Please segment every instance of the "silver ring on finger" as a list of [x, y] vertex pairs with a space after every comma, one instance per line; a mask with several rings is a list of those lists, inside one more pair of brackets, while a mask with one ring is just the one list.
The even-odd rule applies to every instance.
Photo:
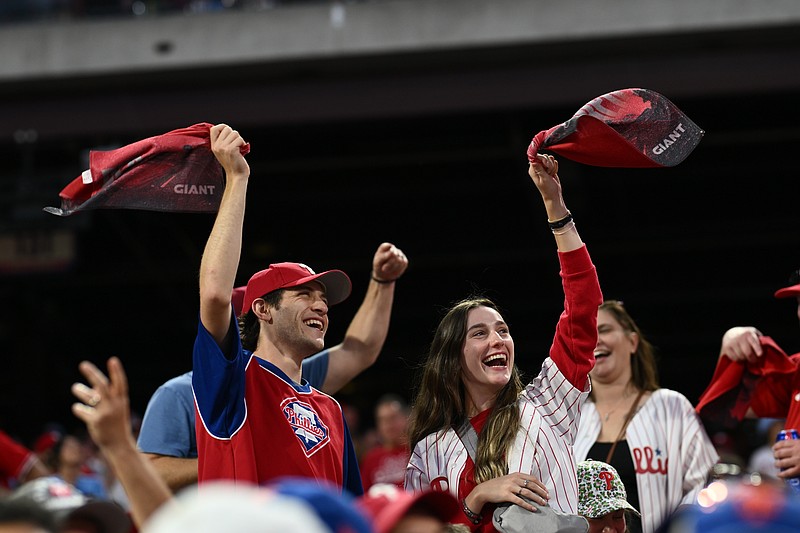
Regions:
[[528, 479], [525, 479], [523, 483], [523, 487], [525, 487], [525, 489], [528, 485], [529, 481]]

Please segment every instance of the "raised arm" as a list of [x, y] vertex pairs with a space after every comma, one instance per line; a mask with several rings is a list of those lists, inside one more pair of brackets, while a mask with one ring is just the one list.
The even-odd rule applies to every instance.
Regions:
[[211, 149], [226, 173], [226, 184], [218, 213], [202, 257], [199, 276], [200, 294], [200, 321], [220, 346], [224, 346], [231, 322], [231, 295], [240, 258], [247, 185], [250, 172], [249, 166], [239, 149], [246, 143], [237, 131], [224, 124], [219, 124], [212, 127], [210, 133]]
[[359, 309], [349, 325], [343, 341], [329, 350], [330, 356], [327, 375], [323, 384], [322, 390], [333, 395], [357, 375], [373, 364], [377, 360], [388, 333], [396, 280], [403, 275], [408, 265], [408, 260], [403, 252], [391, 243], [382, 243], [373, 256], [371, 279], [364, 299]]
[[597, 342], [597, 310], [603, 299], [596, 272], [563, 199], [560, 179], [558, 175], [558, 163], [552, 156], [539, 154], [536, 161], [530, 164], [529, 174], [542, 197], [558, 250], [565, 297], [563, 312], [558, 323], [550, 355], [560, 371], [576, 389], [584, 390], [587, 385], [588, 374], [595, 362], [593, 352]]
[[72, 413], [86, 423], [90, 436], [103, 453], [128, 496], [134, 521], [139, 530], [156, 509], [172, 498], [167, 486], [158, 475], [149, 461], [137, 450], [131, 428], [127, 378], [121, 363], [117, 358], [113, 357], [108, 360], [108, 378], [92, 363], [84, 361], [79, 367], [90, 386], [79, 383], [72, 384], [72, 392], [81, 403], [72, 404]]
[[[558, 175], [558, 162], [553, 156], [537, 154], [537, 161], [529, 164], [529, 174], [534, 183], [541, 194], [550, 223], [561, 224], [570, 214], [563, 199], [560, 179]], [[583, 243], [573, 222], [569, 221], [558, 229], [554, 229], [553, 233], [560, 252], [568, 252], [582, 247]]]

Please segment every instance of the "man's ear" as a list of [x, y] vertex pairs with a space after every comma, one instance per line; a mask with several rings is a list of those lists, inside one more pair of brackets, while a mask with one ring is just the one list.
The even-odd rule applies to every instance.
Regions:
[[265, 300], [261, 299], [255, 299], [251, 305], [251, 309], [254, 313], [258, 319], [268, 321], [266, 322], [271, 322], [272, 316], [271, 317], [272, 310]]

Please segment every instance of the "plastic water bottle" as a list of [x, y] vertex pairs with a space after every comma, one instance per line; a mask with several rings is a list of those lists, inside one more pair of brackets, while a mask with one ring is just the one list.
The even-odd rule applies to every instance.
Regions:
[[[795, 440], [800, 439], [797, 429], [786, 429], [779, 432], [776, 439], [776, 442], [786, 440]], [[786, 481], [787, 485], [795, 492], [800, 493], [800, 477], [787, 478]], [[783, 471], [784, 469], [780, 469]]]

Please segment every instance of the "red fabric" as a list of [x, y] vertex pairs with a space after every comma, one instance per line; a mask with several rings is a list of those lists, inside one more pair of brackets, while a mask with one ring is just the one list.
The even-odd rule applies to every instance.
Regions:
[[586, 245], [569, 252], [557, 252], [561, 268], [560, 273], [564, 295], [564, 309], [559, 317], [549, 355], [564, 376], [576, 388], [583, 391], [586, 387], [589, 373], [595, 365], [594, 349], [597, 343], [597, 307], [602, 303], [603, 298], [595, 267], [589, 255]]
[[404, 487], [405, 470], [411, 453], [409, 447], [403, 446], [387, 449], [381, 445], [369, 451], [359, 465], [362, 479], [362, 484], [365, 492], [374, 484], [392, 484], [400, 488]]
[[238, 318], [242, 313], [243, 304], [246, 286], [241, 286], [239, 287], [235, 287], [232, 291], [232, 302], [235, 314]]
[[[733, 425], [742, 420], [750, 407], [759, 417], [787, 418], [787, 427], [796, 427], [800, 420], [800, 401], [794, 400], [794, 396], [800, 392], [800, 353], [790, 357], [769, 337], [760, 337], [764, 353], [755, 363], [743, 363], [731, 361], [728, 357], [720, 357], [710, 384], [701, 396], [696, 407], [697, 413], [705, 418], [727, 425]], [[795, 420], [789, 420], [789, 412]]]
[[704, 132], [669, 100], [658, 93], [645, 89], [634, 88], [616, 91], [597, 97], [582, 107], [570, 120], [537, 134], [530, 143], [527, 154], [529, 161], [533, 161], [539, 150], [546, 149], [578, 162], [595, 166], [614, 167], [663, 167], [674, 166], [683, 161], [698, 144]]
[[[497, 504], [493, 503], [487, 503], [481, 510], [482, 521], [476, 525], [471, 522], [463, 512], [457, 515], [456, 522], [468, 525], [473, 532], [488, 533], [492, 533], [497, 532], [492, 523], [492, 517]], [[468, 456], [465, 465], [459, 479], [458, 500], [462, 501], [474, 490], [477, 485], [474, 475], [475, 466], [473, 460]], [[482, 432], [483, 428], [487, 421], [492, 410], [491, 408], [483, 411], [469, 420], [478, 435]]]
[[47, 431], [37, 438], [34, 444], [34, 448], [35, 453], [41, 456], [42, 455], [50, 450], [63, 437], [58, 431]]
[[365, 494], [356, 501], [357, 508], [362, 511], [371, 519], [373, 527], [375, 533], [391, 533], [412, 508], [418, 506], [442, 521], [448, 523], [452, 521], [453, 517], [461, 513], [460, 506], [449, 492], [435, 492], [417, 493], [407, 492], [400, 488], [391, 491], [383, 487], [374, 494]]
[[[61, 191], [62, 208], [47, 207], [45, 211], [62, 216], [66, 216], [80, 210], [100, 208], [119, 208], [185, 212], [214, 212], [218, 209], [224, 187], [224, 171], [211, 151], [210, 142], [210, 123], [199, 123], [194, 125], [149, 138], [109, 151], [90, 151], [90, 169], [76, 178]], [[248, 143], [241, 148], [242, 155], [249, 153], [250, 147]]]
[[12, 482], [18, 481], [20, 476], [30, 465], [34, 458], [33, 453], [22, 445], [17, 442], [0, 429], [0, 485], [10, 489]]
[[[800, 429], [800, 373], [796, 370], [790, 374], [771, 374], [762, 378], [758, 383], [752, 396], [751, 405], [755, 414], [760, 417], [773, 418], [786, 418], [786, 428]], [[800, 353], [790, 357], [796, 366], [800, 360]]]

